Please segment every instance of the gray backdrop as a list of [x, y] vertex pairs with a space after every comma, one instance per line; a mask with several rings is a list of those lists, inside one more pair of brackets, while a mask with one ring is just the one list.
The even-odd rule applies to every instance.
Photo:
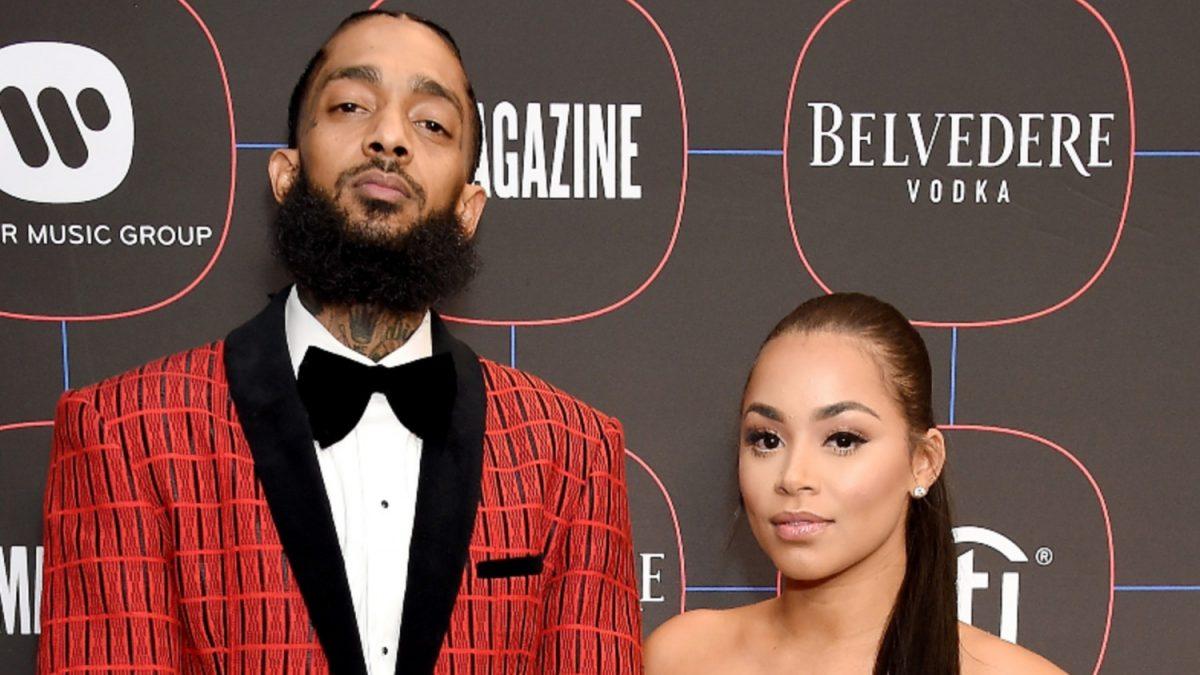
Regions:
[[[469, 293], [442, 308], [480, 354], [532, 371], [621, 419], [626, 427], [639, 582], [648, 632], [682, 608], [729, 607], [771, 597], [777, 576], [735, 513], [735, 428], [739, 393], [758, 344], [774, 322], [799, 302], [828, 290], [864, 290], [893, 302], [918, 323], [934, 358], [935, 404], [950, 442], [950, 482], [958, 510], [960, 611], [975, 624], [1043, 653], [1071, 672], [1192, 672], [1200, 662], [1200, 590], [1196, 437], [1197, 372], [1192, 361], [1200, 317], [1194, 298], [1200, 249], [1196, 189], [1200, 173], [1200, 6], [1190, 0], [1133, 3], [1110, 0], [888, 0], [757, 2], [595, 0], [591, 2], [413, 2], [404, 6], [444, 23], [459, 38], [482, 105], [488, 151], [479, 178], [492, 194], [479, 234], [486, 267]], [[309, 55], [355, 2], [11, 1], [0, 26], [0, 497], [0, 673], [32, 670], [41, 568], [39, 513], [54, 402], [64, 387], [93, 382], [153, 358], [221, 336], [254, 313], [286, 279], [271, 257], [266, 158], [284, 138], [287, 95]]]

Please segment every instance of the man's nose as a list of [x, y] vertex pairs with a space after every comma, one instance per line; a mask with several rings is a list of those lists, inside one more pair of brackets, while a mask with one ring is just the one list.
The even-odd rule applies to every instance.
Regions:
[[397, 160], [403, 162], [410, 160], [412, 155], [412, 145], [410, 136], [411, 126], [408, 122], [407, 117], [397, 111], [385, 109], [377, 114], [375, 123], [371, 128], [364, 140], [364, 151], [369, 156]]

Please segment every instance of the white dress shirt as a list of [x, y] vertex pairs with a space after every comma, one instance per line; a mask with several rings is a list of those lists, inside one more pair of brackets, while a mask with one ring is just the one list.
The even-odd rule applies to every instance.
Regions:
[[[368, 674], [374, 675], [394, 674], [415, 512], [422, 441], [398, 420], [383, 394], [374, 393], [361, 419], [346, 437], [323, 450], [313, 442], [344, 561]], [[302, 306], [294, 286], [285, 306], [285, 331], [293, 370], [297, 372], [308, 347], [316, 347], [370, 366], [376, 363], [342, 344]], [[420, 326], [405, 344], [378, 362], [381, 366], [397, 366], [432, 355], [430, 317], [427, 312]]]

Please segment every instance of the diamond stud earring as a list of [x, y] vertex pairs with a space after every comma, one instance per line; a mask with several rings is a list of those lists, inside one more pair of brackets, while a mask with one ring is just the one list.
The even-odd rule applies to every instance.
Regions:
[[919, 499], [924, 497], [928, 493], [927, 489], [923, 486], [919, 485], [913, 489], [912, 492], [913, 497]]

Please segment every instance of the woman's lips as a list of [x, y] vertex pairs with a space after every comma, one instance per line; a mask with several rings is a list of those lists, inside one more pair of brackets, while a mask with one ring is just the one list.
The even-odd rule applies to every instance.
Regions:
[[806, 512], [793, 513], [785, 512], [772, 517], [771, 522], [778, 537], [786, 541], [805, 541], [817, 536], [826, 530], [832, 525], [834, 521]]

